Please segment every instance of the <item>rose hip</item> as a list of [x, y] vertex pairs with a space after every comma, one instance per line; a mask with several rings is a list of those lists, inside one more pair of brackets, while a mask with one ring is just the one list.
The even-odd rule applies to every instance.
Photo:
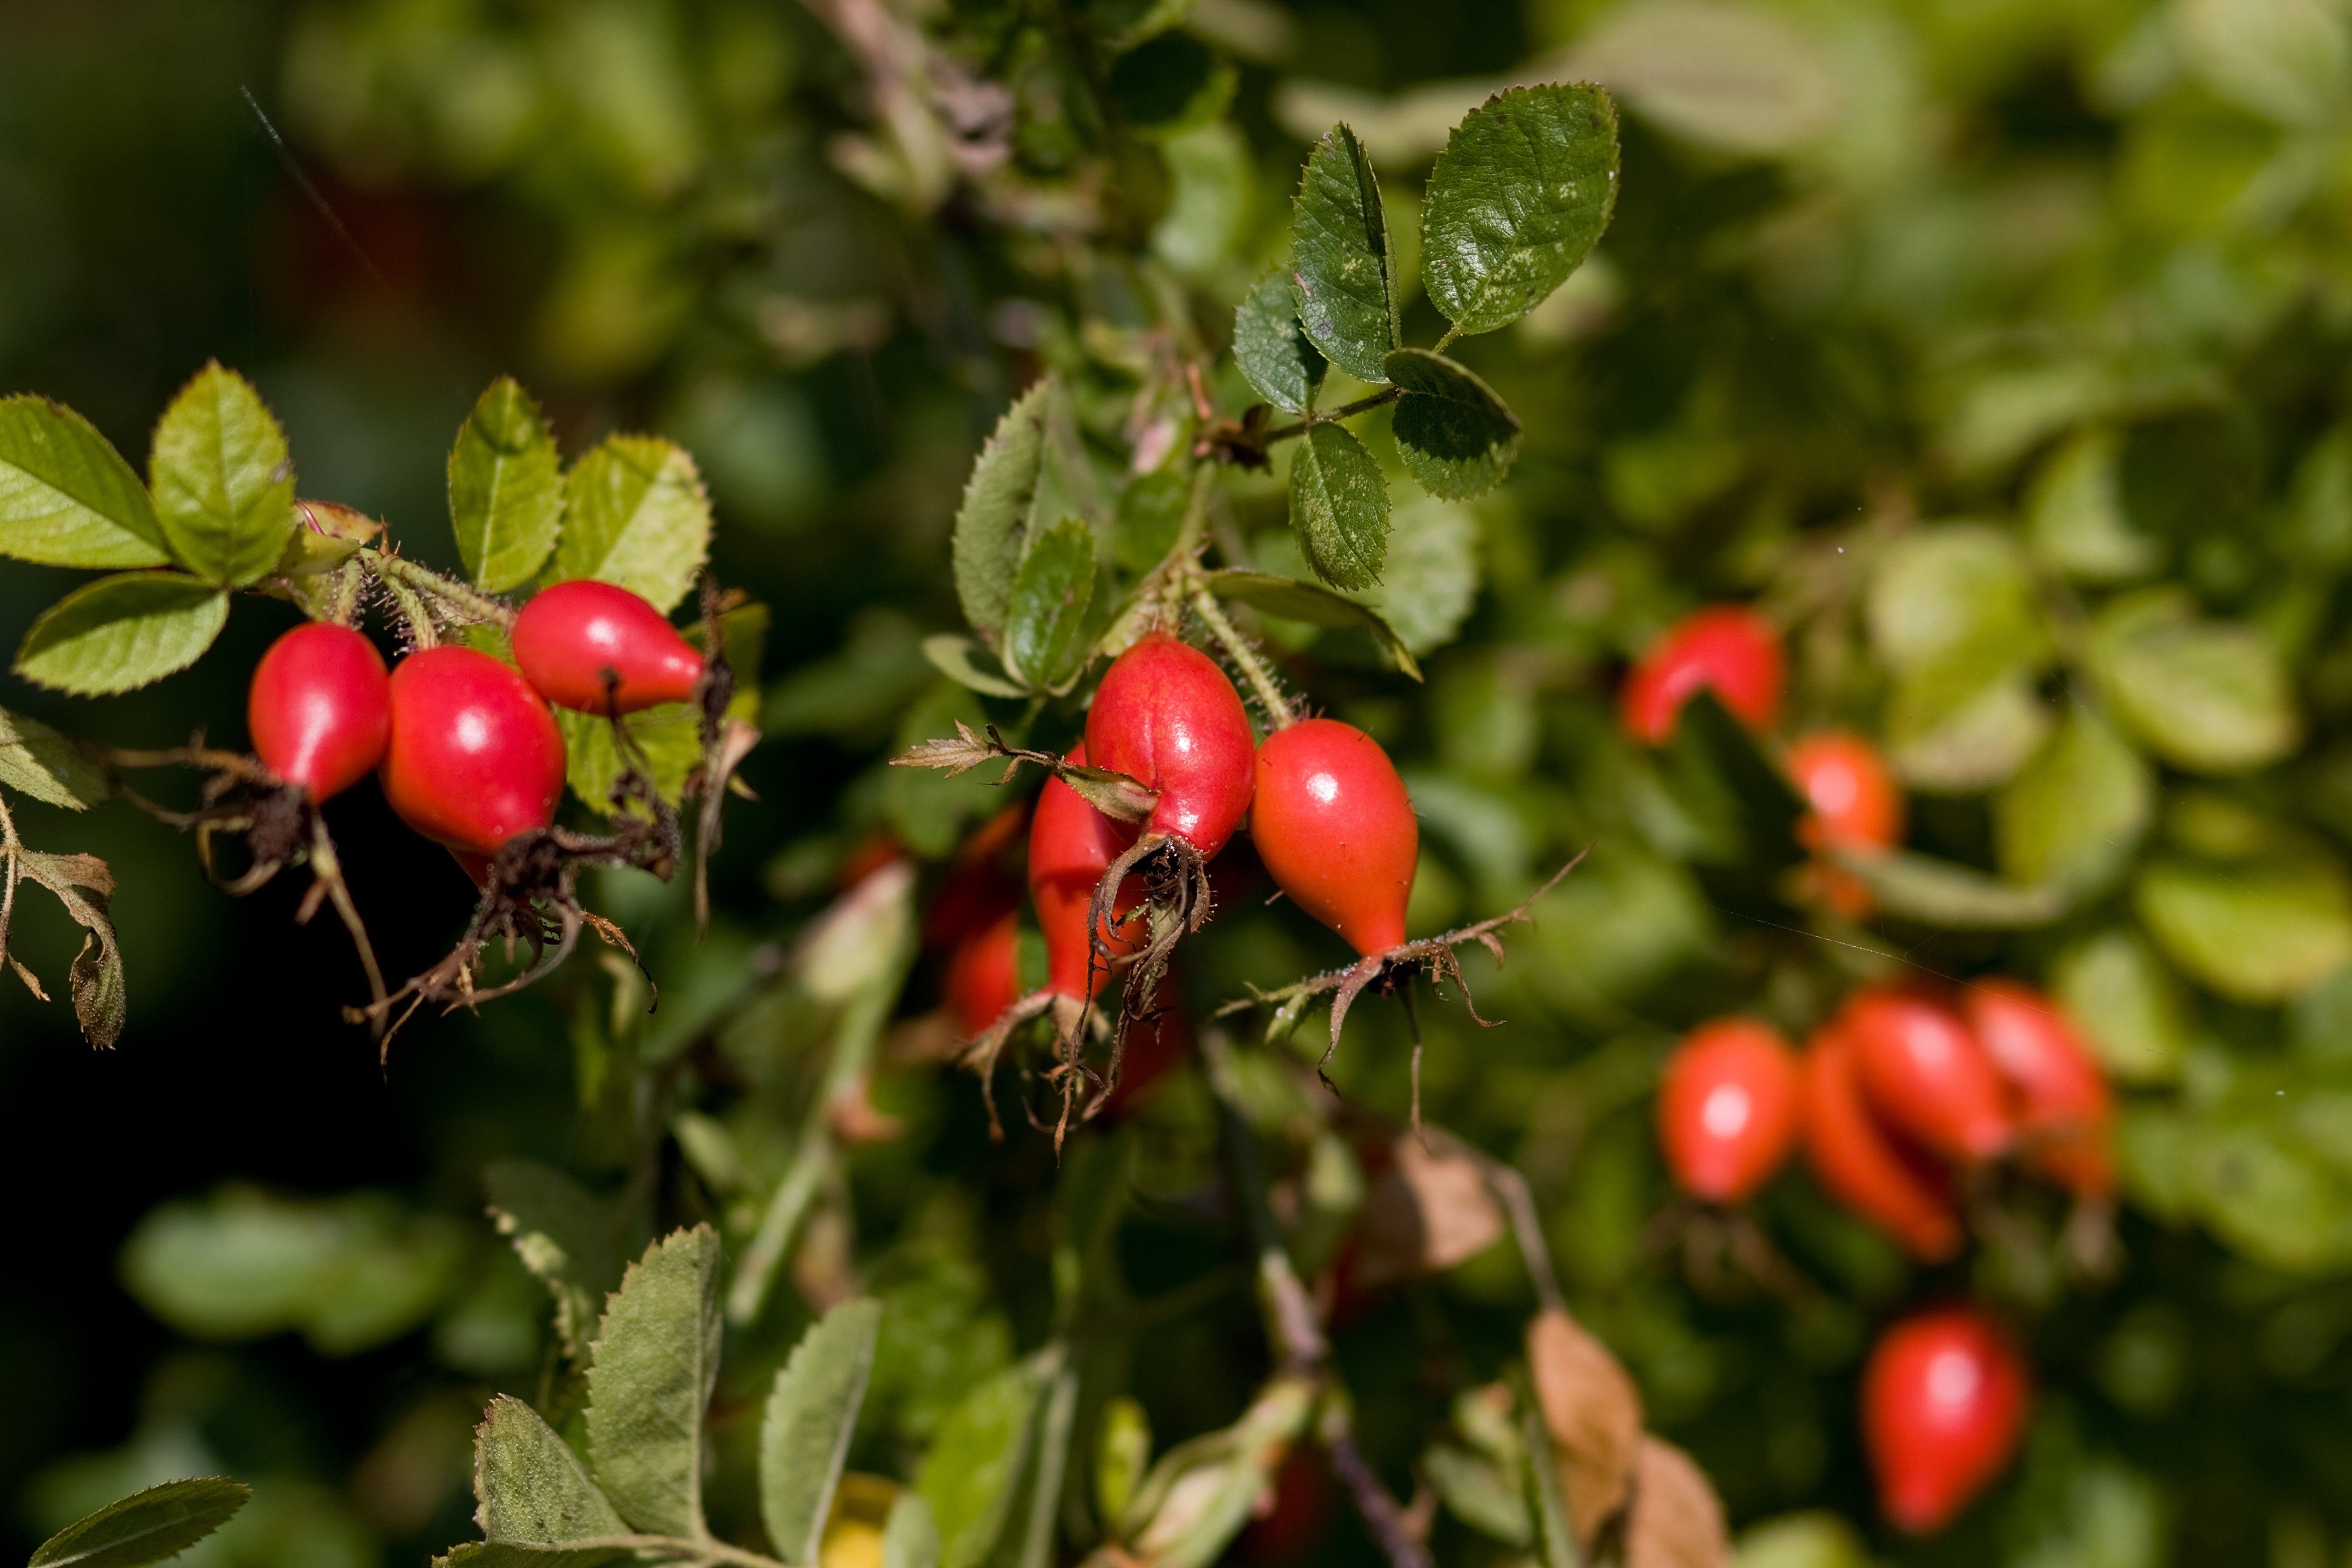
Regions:
[[1164, 633], [1153, 633], [1114, 659], [1097, 691], [1087, 722], [1086, 744], [1097, 766], [1129, 775], [1160, 795], [1145, 830], [1185, 840], [1204, 858], [1213, 857], [1243, 820], [1250, 806], [1255, 767], [1254, 739], [1246, 711], [1230, 679], [1206, 654]]
[[1704, 1024], [1685, 1038], [1668, 1062], [1656, 1102], [1657, 1128], [1669, 1168], [1683, 1189], [1698, 1197], [1718, 1203], [1734, 1203], [1754, 1193], [1778, 1170], [1792, 1148], [1799, 1130], [1800, 1081], [1796, 1058], [1778, 1032], [1752, 1020], [1735, 1018]]
[[594, 714], [627, 713], [662, 703], [686, 700], [691, 696], [706, 665], [703, 653], [688, 644], [652, 604], [626, 588], [591, 579], [572, 579], [551, 584], [530, 600], [517, 616], [512, 632], [512, 651], [524, 678], [546, 700], [564, 708]]
[[490, 858], [514, 835], [550, 826], [565, 780], [565, 755], [562, 736], [543, 700], [516, 670], [488, 655], [463, 647], [442, 647], [419, 651], [400, 661], [390, 677], [391, 728], [381, 775], [386, 797], [400, 818], [425, 837], [456, 850]]
[[1923, 997], [1898, 991], [1865, 990], [1852, 996], [1842, 1011], [1843, 1031], [1853, 1043], [1856, 1070], [1866, 1097], [1878, 1116], [1942, 1158], [1963, 1163], [1982, 1162], [2006, 1152], [2013, 1133], [2003, 1087], [1982, 1047], [1959, 1017]]
[[390, 731], [390, 688], [384, 662], [373, 644], [355, 629], [329, 623], [311, 623], [290, 630], [271, 645], [255, 668], [248, 696], [248, 729], [257, 755], [278, 776], [304, 789], [314, 802], [323, 802], [355, 784], [383, 759]]
[[1696, 610], [1668, 629], [1636, 662], [1621, 692], [1621, 721], [1629, 737], [1649, 744], [1663, 744], [1675, 731], [1683, 705], [1702, 689], [1712, 689], [1725, 706], [1751, 731], [1768, 731], [1778, 717], [1784, 682], [1784, 660], [1777, 633], [1760, 616], [1741, 605], [1718, 605]]
[[2017, 1447], [2030, 1404], [2028, 1371], [2005, 1334], [1984, 1313], [1968, 1306], [1923, 1311], [1888, 1330], [1873, 1348], [1864, 1373], [1861, 1397], [1863, 1435], [1886, 1517], [1898, 1527], [1916, 1535], [1945, 1527], [2005, 1468]]
[[1405, 915], [1416, 868], [1419, 827], [1407, 792], [1388, 755], [1371, 737], [1339, 721], [1310, 718], [1273, 733], [1258, 749], [1250, 820], [1252, 843], [1277, 886], [1295, 902], [1367, 956], [1397, 946], [1405, 940]]
[[1948, 1258], [1959, 1250], [1962, 1231], [1942, 1173], [1880, 1124], [1865, 1103], [1855, 1074], [1852, 1043], [1835, 1024], [1816, 1032], [1809, 1042], [1801, 1064], [1803, 1138], [1809, 1164], [1818, 1184], [1833, 1198], [1893, 1237], [1916, 1258], [1932, 1262]]
[[2114, 1192], [2116, 1170], [2110, 1143], [2113, 1100], [2101, 1069], [2076, 1030], [2053, 1000], [2015, 981], [1993, 980], [1972, 984], [1963, 997], [1968, 1022], [2008, 1089], [2026, 1163], [2084, 1196], [2106, 1196]]

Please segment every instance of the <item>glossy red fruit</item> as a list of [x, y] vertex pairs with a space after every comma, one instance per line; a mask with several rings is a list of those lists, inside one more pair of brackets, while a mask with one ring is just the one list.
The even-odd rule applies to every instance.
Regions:
[[248, 694], [248, 729], [256, 753], [275, 774], [305, 789], [314, 802], [322, 802], [350, 787], [377, 765], [383, 754], [390, 729], [389, 681], [384, 662], [373, 643], [350, 626], [313, 622], [288, 632], [270, 646], [255, 668]]
[[1010, 910], [989, 923], [964, 935], [950, 953], [943, 983], [943, 995], [962, 1036], [974, 1037], [987, 1029], [1019, 996], [1017, 915]]
[[461, 647], [441, 647], [414, 653], [396, 665], [390, 677], [391, 731], [380, 774], [386, 797], [397, 816], [422, 835], [452, 848], [488, 858], [516, 834], [549, 826], [564, 784], [565, 756], [562, 736], [544, 702], [517, 671], [491, 656]]
[[1796, 1057], [1778, 1032], [1751, 1019], [1731, 1018], [1703, 1025], [1684, 1038], [1666, 1065], [1656, 1103], [1658, 1131], [1668, 1166], [1685, 1191], [1719, 1204], [1736, 1202], [1755, 1192], [1778, 1170], [1794, 1146], [1800, 1126], [1800, 1075]]
[[2072, 1023], [2053, 999], [2014, 981], [1994, 980], [1970, 985], [1963, 999], [1968, 1022], [2010, 1093], [2020, 1143], [2027, 1163], [2080, 1194], [2103, 1197], [2114, 1192], [2116, 1176], [2111, 1142], [2113, 1099], [2101, 1069]]
[[1869, 741], [1845, 731], [1821, 731], [1801, 738], [1790, 748], [1786, 760], [1789, 774], [1811, 808], [1796, 830], [1802, 845], [1816, 851], [1830, 847], [1886, 848], [1901, 841], [1904, 818], [1904, 798], [1881, 752]]
[[1206, 858], [1214, 856], [1243, 820], [1250, 806], [1255, 769], [1255, 740], [1238, 692], [1220, 668], [1203, 653], [1170, 636], [1155, 632], [1114, 659], [1097, 691], [1087, 722], [1087, 746], [1096, 765], [1132, 776], [1160, 796], [1145, 827], [1150, 832], [1183, 838]]
[[1386, 752], [1370, 736], [1337, 720], [1309, 719], [1274, 732], [1257, 750], [1254, 798], [1250, 807], [1251, 841], [1283, 894], [1369, 956], [1405, 941], [1405, 915], [1417, 864], [1418, 826], [1408, 793]]
[[2008, 1465], [2019, 1444], [2030, 1404], [2029, 1371], [2003, 1331], [1981, 1312], [1966, 1306], [1925, 1311], [1888, 1329], [1873, 1348], [1864, 1373], [1861, 1394], [1863, 1436], [1885, 1516], [1897, 1526], [1915, 1534], [1936, 1531], [1950, 1522]]
[[1712, 689], [1726, 707], [1752, 731], [1769, 730], [1778, 717], [1785, 679], [1783, 653], [1776, 632], [1759, 615], [1743, 605], [1720, 605], [1696, 610], [1668, 629], [1637, 661], [1621, 691], [1621, 718], [1626, 734], [1648, 744], [1661, 744], [1673, 735], [1683, 705], [1703, 689]]
[[626, 713], [690, 697], [704, 668], [704, 655], [686, 641], [653, 605], [625, 587], [590, 579], [573, 579], [554, 584], [535, 595], [519, 613], [512, 630], [512, 651], [525, 679], [548, 700], [564, 708], [594, 714]]
[[2007, 1151], [2013, 1132], [2005, 1090], [1982, 1047], [1960, 1017], [1941, 1006], [1906, 991], [1867, 990], [1850, 997], [1842, 1013], [1843, 1033], [1853, 1041], [1858, 1079], [1874, 1110], [1885, 1121], [1943, 1159], [1966, 1163], [1989, 1160]]
[[1817, 1032], [1809, 1042], [1801, 1062], [1803, 1141], [1810, 1167], [1819, 1185], [1835, 1200], [1887, 1234], [1917, 1260], [1944, 1261], [1959, 1251], [1963, 1232], [1943, 1173], [1878, 1122], [1864, 1101], [1855, 1073], [1852, 1044], [1834, 1024]]
[[[1097, 964], [1089, 972], [1088, 916], [1096, 889], [1108, 866], [1136, 840], [1137, 828], [1105, 816], [1058, 778], [1049, 779], [1039, 795], [1031, 824], [1027, 872], [1029, 886], [1046, 948], [1048, 992], [1084, 1001], [1099, 992], [1108, 974]], [[1140, 898], [1139, 879], [1131, 879], [1121, 888], [1116, 913], [1123, 916]], [[1122, 931], [1108, 932], [1114, 952], [1133, 951]], [[1067, 756], [1070, 763], [1086, 765], [1089, 748], [1083, 743]]]

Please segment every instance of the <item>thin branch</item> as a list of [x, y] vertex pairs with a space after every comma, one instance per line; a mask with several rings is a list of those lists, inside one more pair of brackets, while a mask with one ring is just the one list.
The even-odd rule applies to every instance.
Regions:
[[1261, 439], [1266, 445], [1304, 435], [1316, 425], [1344, 419], [1395, 402], [1402, 395], [1402, 388], [1391, 386], [1377, 393], [1329, 411], [1317, 414], [1294, 425], [1278, 427], [1265, 432]]
[[1334, 1470], [1347, 1489], [1360, 1514], [1393, 1568], [1433, 1568], [1433, 1560], [1425, 1543], [1414, 1536], [1404, 1510], [1397, 1503], [1360, 1450], [1349, 1425], [1326, 1433], [1323, 1438]]
[[404, 585], [457, 611], [458, 618], [474, 622], [488, 622], [510, 628], [519, 612], [503, 600], [444, 576], [404, 557], [380, 552], [367, 558], [377, 576], [390, 586]]

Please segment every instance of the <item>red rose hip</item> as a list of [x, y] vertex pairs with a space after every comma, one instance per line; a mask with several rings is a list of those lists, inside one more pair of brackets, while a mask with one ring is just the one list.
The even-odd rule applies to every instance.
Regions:
[[1252, 843], [1283, 893], [1366, 955], [1385, 952], [1405, 941], [1405, 915], [1417, 864], [1418, 826], [1408, 794], [1390, 758], [1371, 737], [1339, 721], [1311, 718], [1275, 732], [1258, 748], [1250, 818]]
[[384, 662], [373, 644], [355, 629], [329, 623], [311, 623], [290, 630], [271, 645], [256, 667], [248, 692], [247, 726], [257, 755], [276, 775], [304, 789], [314, 802], [323, 802], [351, 786], [378, 764], [384, 753], [390, 728], [389, 681]]
[[977, 1036], [990, 1026], [1019, 996], [1017, 914], [1008, 911], [961, 938], [950, 953], [943, 984], [944, 998], [963, 1036]]
[[1769, 729], [1778, 716], [1784, 683], [1784, 660], [1777, 633], [1759, 615], [1740, 605], [1720, 605], [1696, 610], [1669, 628], [1636, 662], [1621, 692], [1621, 721], [1628, 736], [1649, 744], [1662, 744], [1674, 734], [1683, 705], [1703, 689], [1711, 689], [1728, 710], [1753, 731]]
[[1251, 805], [1255, 742], [1238, 692], [1221, 668], [1202, 652], [1161, 632], [1144, 637], [1112, 662], [1097, 692], [1087, 721], [1087, 746], [1095, 765], [1129, 775], [1160, 795], [1145, 829], [1151, 833], [1182, 838], [1205, 858], [1213, 857], [1242, 822]]
[[1928, 1263], [1946, 1259], [1958, 1252], [1963, 1233], [1942, 1173], [1878, 1123], [1864, 1100], [1856, 1076], [1851, 1041], [1835, 1024], [1816, 1032], [1808, 1044], [1801, 1064], [1801, 1120], [1807, 1161], [1817, 1183], [1832, 1198], [1892, 1237], [1914, 1258]]
[[2114, 1103], [2104, 1075], [2076, 1030], [2053, 1000], [2014, 981], [1996, 980], [1971, 984], [1963, 999], [1968, 1021], [1993, 1067], [2008, 1089], [2025, 1163], [2082, 1196], [2105, 1196], [2115, 1191], [2116, 1171], [2110, 1139]]
[[704, 668], [704, 655], [686, 641], [653, 605], [630, 590], [593, 579], [572, 579], [551, 584], [530, 600], [519, 613], [512, 630], [512, 650], [523, 676], [539, 693], [560, 707], [593, 714], [624, 713], [690, 698]]
[[1861, 1394], [1863, 1435], [1885, 1514], [1896, 1526], [1914, 1534], [1934, 1532], [1950, 1522], [2007, 1466], [2019, 1443], [2030, 1403], [2028, 1371], [2005, 1334], [1985, 1315], [1970, 1307], [1954, 1307], [1923, 1312], [1890, 1328], [1873, 1349], [1864, 1373]]
[[541, 698], [516, 670], [488, 655], [462, 647], [442, 647], [416, 652], [400, 662], [390, 677], [391, 730], [381, 774], [386, 797], [399, 817], [425, 837], [457, 850], [488, 858], [516, 834], [549, 826], [566, 778], [562, 736]]
[[[1040, 792], [1030, 827], [1027, 878], [1047, 952], [1047, 992], [1083, 1002], [1089, 1000], [1109, 976], [1098, 964], [1091, 965], [1087, 922], [1095, 890], [1110, 864], [1136, 840], [1136, 828], [1104, 816], [1059, 778], [1051, 778]], [[1121, 888], [1118, 909], [1121, 914], [1139, 900], [1140, 885], [1133, 880]], [[1118, 931], [1106, 932], [1114, 953], [1131, 951], [1134, 944]], [[1070, 763], [1086, 766], [1088, 748], [1083, 742], [1067, 756]]]
[[1887, 848], [1903, 837], [1904, 800], [1883, 755], [1869, 741], [1844, 731], [1822, 731], [1802, 737], [1790, 747], [1787, 758], [1788, 773], [1811, 808], [1796, 829], [1801, 842], [1816, 852], [1830, 847]]
[[1680, 1186], [1696, 1196], [1717, 1203], [1738, 1202], [1756, 1191], [1777, 1171], [1793, 1147], [1799, 1129], [1800, 1083], [1796, 1058], [1778, 1032], [1752, 1020], [1734, 1018], [1705, 1024], [1686, 1037], [1668, 1061], [1656, 1103], [1659, 1135], [1667, 1163]]
[[1877, 990], [1856, 993], [1843, 1008], [1843, 1027], [1853, 1043], [1858, 1079], [1875, 1113], [1937, 1155], [1963, 1163], [1985, 1161], [2006, 1152], [2013, 1133], [2003, 1087], [1982, 1047], [1960, 1018], [1936, 1004], [1903, 992]]

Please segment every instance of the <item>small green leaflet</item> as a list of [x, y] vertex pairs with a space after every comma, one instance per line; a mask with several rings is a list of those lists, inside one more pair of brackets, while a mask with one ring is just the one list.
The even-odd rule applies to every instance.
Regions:
[[588, 1441], [594, 1479], [625, 1519], [644, 1531], [698, 1539], [705, 1529], [701, 1489], [705, 1448], [704, 1415], [716, 1374], [720, 1335], [716, 1300], [719, 1244], [715, 1231], [702, 1225], [657, 1242], [627, 1271], [602, 1321], [589, 1372]]
[[1294, 205], [1292, 287], [1298, 318], [1307, 337], [1332, 362], [1366, 382], [1385, 383], [1384, 356], [1399, 344], [1398, 311], [1387, 222], [1371, 163], [1352, 131], [1342, 123], [1326, 134], [1311, 152]]
[[965, 688], [990, 696], [1015, 699], [1028, 695], [1028, 689], [1006, 673], [995, 655], [973, 638], [952, 633], [927, 636], [920, 645], [924, 658], [934, 668]]
[[691, 456], [673, 443], [652, 437], [614, 435], [578, 459], [565, 484], [566, 516], [555, 553], [554, 576], [559, 579], [588, 577], [615, 584], [635, 592], [667, 615], [684, 600], [707, 559], [712, 522], [709, 500]]
[[492, 1400], [476, 1434], [474, 1480], [480, 1524], [488, 1541], [549, 1544], [625, 1535], [628, 1527], [588, 1476], [578, 1457], [527, 1403], [503, 1394]]
[[911, 1490], [901, 1493], [893, 1504], [886, 1524], [883, 1542], [883, 1568], [938, 1568], [941, 1552], [939, 1532], [929, 1506], [919, 1493]]
[[1319, 626], [1361, 630], [1371, 637], [1392, 667], [1418, 680], [1422, 676], [1409, 646], [1375, 609], [1320, 585], [1272, 574], [1223, 569], [1207, 574], [1207, 586], [1218, 596], [1245, 604], [1263, 614]]
[[223, 586], [240, 587], [267, 575], [281, 558], [295, 523], [293, 471], [285, 436], [258, 394], [240, 376], [212, 361], [174, 397], [156, 427], [149, 463], [154, 510], [173, 556], [199, 577]]
[[1300, 325], [1297, 302], [1285, 272], [1276, 269], [1261, 278], [1236, 309], [1233, 344], [1236, 363], [1250, 385], [1272, 405], [1293, 414], [1305, 414], [1323, 379], [1328, 363]]
[[146, 685], [191, 665], [210, 647], [226, 622], [227, 594], [185, 574], [159, 571], [116, 574], [82, 585], [43, 613], [27, 632], [16, 656], [16, 673], [33, 682], [78, 696], [111, 695]]
[[2352, 959], [2352, 895], [2339, 868], [2326, 858], [2263, 858], [2218, 865], [2170, 855], [2155, 858], [2141, 870], [2133, 894], [2141, 921], [2168, 956], [2210, 989], [2240, 1002], [2265, 1005], [2285, 1000], [2320, 983]]
[[1094, 531], [1086, 523], [1075, 518], [1063, 520], [1034, 539], [1015, 575], [1003, 629], [1003, 659], [1009, 674], [1049, 690], [1060, 690], [1085, 667], [1096, 574]]
[[172, 1481], [124, 1497], [72, 1523], [43, 1543], [31, 1556], [27, 1568], [135, 1568], [169, 1558], [215, 1531], [238, 1511], [252, 1495], [250, 1487], [228, 1478], [213, 1477]]
[[[649, 774], [659, 796], [674, 805], [681, 800], [687, 781], [701, 759], [700, 712], [692, 704], [666, 703], [626, 716], [629, 735], [645, 752]], [[567, 783], [574, 796], [598, 815], [610, 817], [617, 811], [613, 793], [625, 770], [621, 751], [609, 719], [560, 709], [554, 713], [565, 741]], [[627, 809], [642, 814], [642, 808], [633, 803]]]
[[1391, 428], [1408, 472], [1430, 492], [1450, 500], [1467, 500], [1486, 492], [1504, 478], [1518, 454], [1521, 423], [1496, 394], [1464, 365], [1430, 351], [1409, 347], [1390, 353], [1384, 363], [1389, 378], [1402, 389]]
[[2186, 593], [2161, 587], [2122, 597], [2101, 611], [2094, 626], [2093, 648], [2100, 677], [2120, 719], [2160, 757], [2189, 771], [2220, 774], [2244, 772], [2287, 755], [2303, 734], [2292, 679], [2273, 644], [2249, 625], [2199, 619]]
[[643, 1229], [625, 1226], [615, 1202], [597, 1196], [564, 1173], [529, 1159], [512, 1158], [493, 1162], [483, 1173], [489, 1209], [499, 1233], [509, 1237], [525, 1268], [547, 1284], [556, 1301], [555, 1325], [566, 1354], [576, 1361], [583, 1356], [606, 1293], [620, 1281], [623, 1257], [636, 1249]]
[[0, 399], [0, 554], [45, 564], [96, 569], [117, 569], [164, 565], [169, 560], [163, 531], [144, 486], [127, 462], [85, 418], [67, 407], [27, 394]]
[[1023, 554], [1040, 470], [1054, 381], [1049, 375], [1024, 392], [1004, 414], [977, 458], [956, 518], [952, 540], [952, 564], [958, 594], [969, 624], [985, 637], [992, 637], [1003, 629], [1014, 580]]
[[1589, 84], [1508, 89], [1470, 113], [1452, 133], [1432, 173], [1423, 220], [1423, 264], [1427, 291], [1440, 310], [1465, 334], [1493, 331], [1523, 317], [1559, 285], [1587, 257], [1609, 223], [1618, 184], [1617, 115], [1608, 93]]
[[1343, 589], [1365, 589], [1379, 582], [1389, 532], [1389, 502], [1385, 477], [1372, 456], [1351, 432], [1337, 423], [1318, 423], [1307, 431], [1293, 458], [1289, 481], [1290, 518], [1309, 563], [1325, 580]]
[[1838, 853], [1836, 861], [1864, 882], [1886, 913], [1951, 931], [2028, 929], [2051, 924], [2065, 913], [2072, 903], [2064, 889], [2052, 886], [2019, 887], [1964, 865], [1905, 850], [1880, 854]]
[[1014, 1501], [1014, 1489], [1028, 1462], [1037, 1409], [1053, 1369], [1044, 1360], [1050, 1351], [1010, 1367], [973, 1390], [946, 1416], [919, 1469], [916, 1485], [936, 1521], [943, 1568], [977, 1568], [1002, 1537]]
[[553, 552], [563, 522], [564, 489], [557, 447], [537, 403], [510, 377], [501, 377], [484, 392], [461, 427], [447, 460], [448, 498], [453, 527], [462, 563], [473, 583], [489, 593], [503, 593], [526, 584]]
[[806, 1333], [777, 1377], [766, 1408], [761, 1438], [760, 1479], [762, 1520], [771, 1541], [787, 1563], [814, 1564], [872, 1367], [881, 1316], [880, 1303], [863, 1299], [837, 1305]]
[[42, 722], [0, 709], [0, 784], [47, 804], [79, 811], [107, 798], [111, 790], [104, 773], [66, 737]]

